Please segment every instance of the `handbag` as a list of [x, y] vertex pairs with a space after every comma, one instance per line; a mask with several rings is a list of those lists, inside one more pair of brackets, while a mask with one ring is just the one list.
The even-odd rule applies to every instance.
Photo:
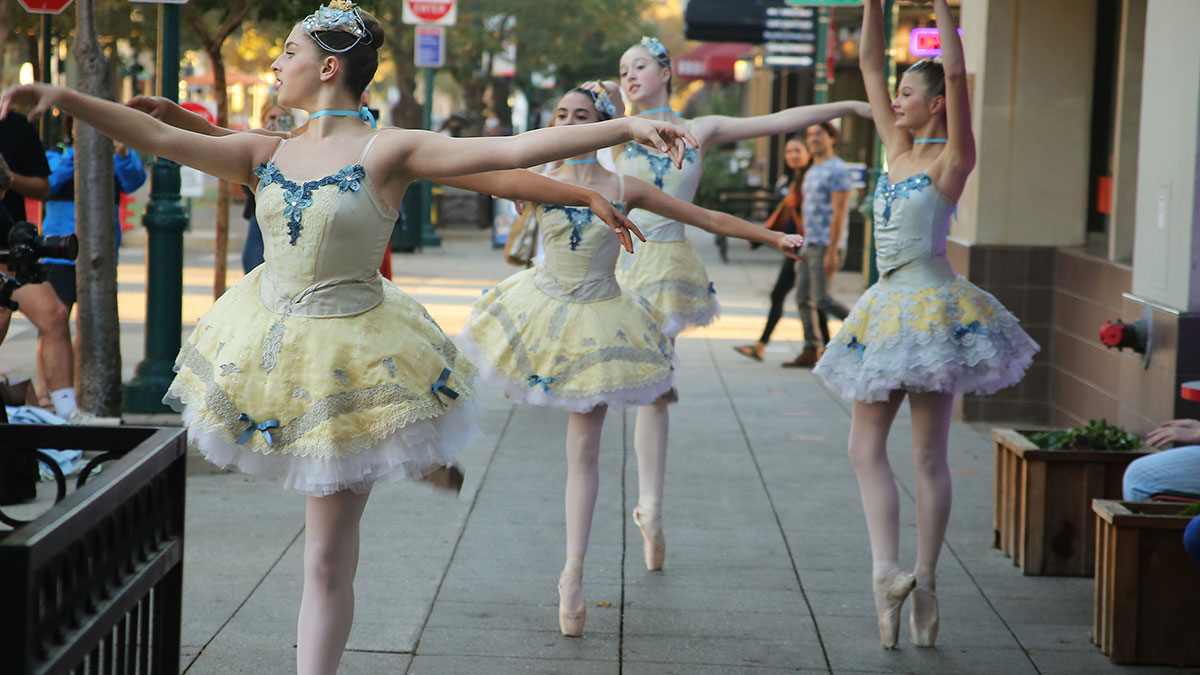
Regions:
[[534, 205], [526, 202], [521, 214], [514, 220], [510, 228], [505, 247], [505, 258], [510, 264], [526, 267], [530, 266], [537, 250], [538, 232], [537, 220], [533, 215]]

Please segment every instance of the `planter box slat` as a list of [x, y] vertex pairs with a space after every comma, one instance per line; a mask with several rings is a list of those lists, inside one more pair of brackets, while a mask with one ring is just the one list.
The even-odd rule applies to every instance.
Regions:
[[994, 544], [1028, 575], [1092, 576], [1096, 567], [1095, 531], [1090, 505], [1093, 498], [1120, 498], [1122, 476], [1129, 462], [1154, 450], [1118, 451], [1040, 450], [1021, 431], [1012, 429], [991, 429], [995, 449], [994, 516]]
[[1183, 547], [1182, 534], [1191, 518], [1175, 515], [1181, 507], [1172, 504], [1094, 500], [1093, 506], [1097, 542], [1093, 639], [1114, 663], [1189, 666], [1200, 665], [1200, 641], [1196, 640], [1197, 627], [1200, 623], [1200, 569], [1191, 563]]

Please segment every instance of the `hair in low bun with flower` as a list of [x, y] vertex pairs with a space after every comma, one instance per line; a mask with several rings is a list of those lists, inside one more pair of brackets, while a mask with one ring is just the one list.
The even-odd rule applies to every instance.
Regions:
[[332, 0], [301, 21], [301, 27], [321, 50], [338, 58], [345, 70], [344, 80], [349, 91], [356, 97], [360, 96], [373, 79], [378, 67], [378, 50], [385, 42], [386, 34], [382, 25], [372, 14], [358, 7], [350, 0]]

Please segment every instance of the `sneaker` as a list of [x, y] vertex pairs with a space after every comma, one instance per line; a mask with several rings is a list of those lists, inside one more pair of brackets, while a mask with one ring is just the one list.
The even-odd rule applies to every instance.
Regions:
[[812, 368], [818, 362], [820, 355], [818, 351], [815, 347], [806, 347], [794, 360], [781, 364], [786, 368]]
[[94, 415], [77, 408], [70, 413], [67, 417], [67, 423], [71, 425], [80, 426], [118, 426], [122, 425], [122, 417], [103, 417]]

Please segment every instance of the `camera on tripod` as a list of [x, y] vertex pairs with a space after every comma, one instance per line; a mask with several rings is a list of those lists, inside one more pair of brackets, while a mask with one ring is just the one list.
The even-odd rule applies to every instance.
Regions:
[[0, 250], [0, 264], [7, 265], [10, 275], [0, 272], [0, 305], [14, 311], [18, 310], [18, 303], [12, 299], [12, 293], [23, 285], [43, 282], [44, 278], [40, 262], [42, 258], [57, 258], [75, 260], [78, 254], [78, 240], [75, 234], [56, 236], [43, 236], [39, 234], [36, 225], [23, 221], [13, 225], [9, 233], [7, 250]]

